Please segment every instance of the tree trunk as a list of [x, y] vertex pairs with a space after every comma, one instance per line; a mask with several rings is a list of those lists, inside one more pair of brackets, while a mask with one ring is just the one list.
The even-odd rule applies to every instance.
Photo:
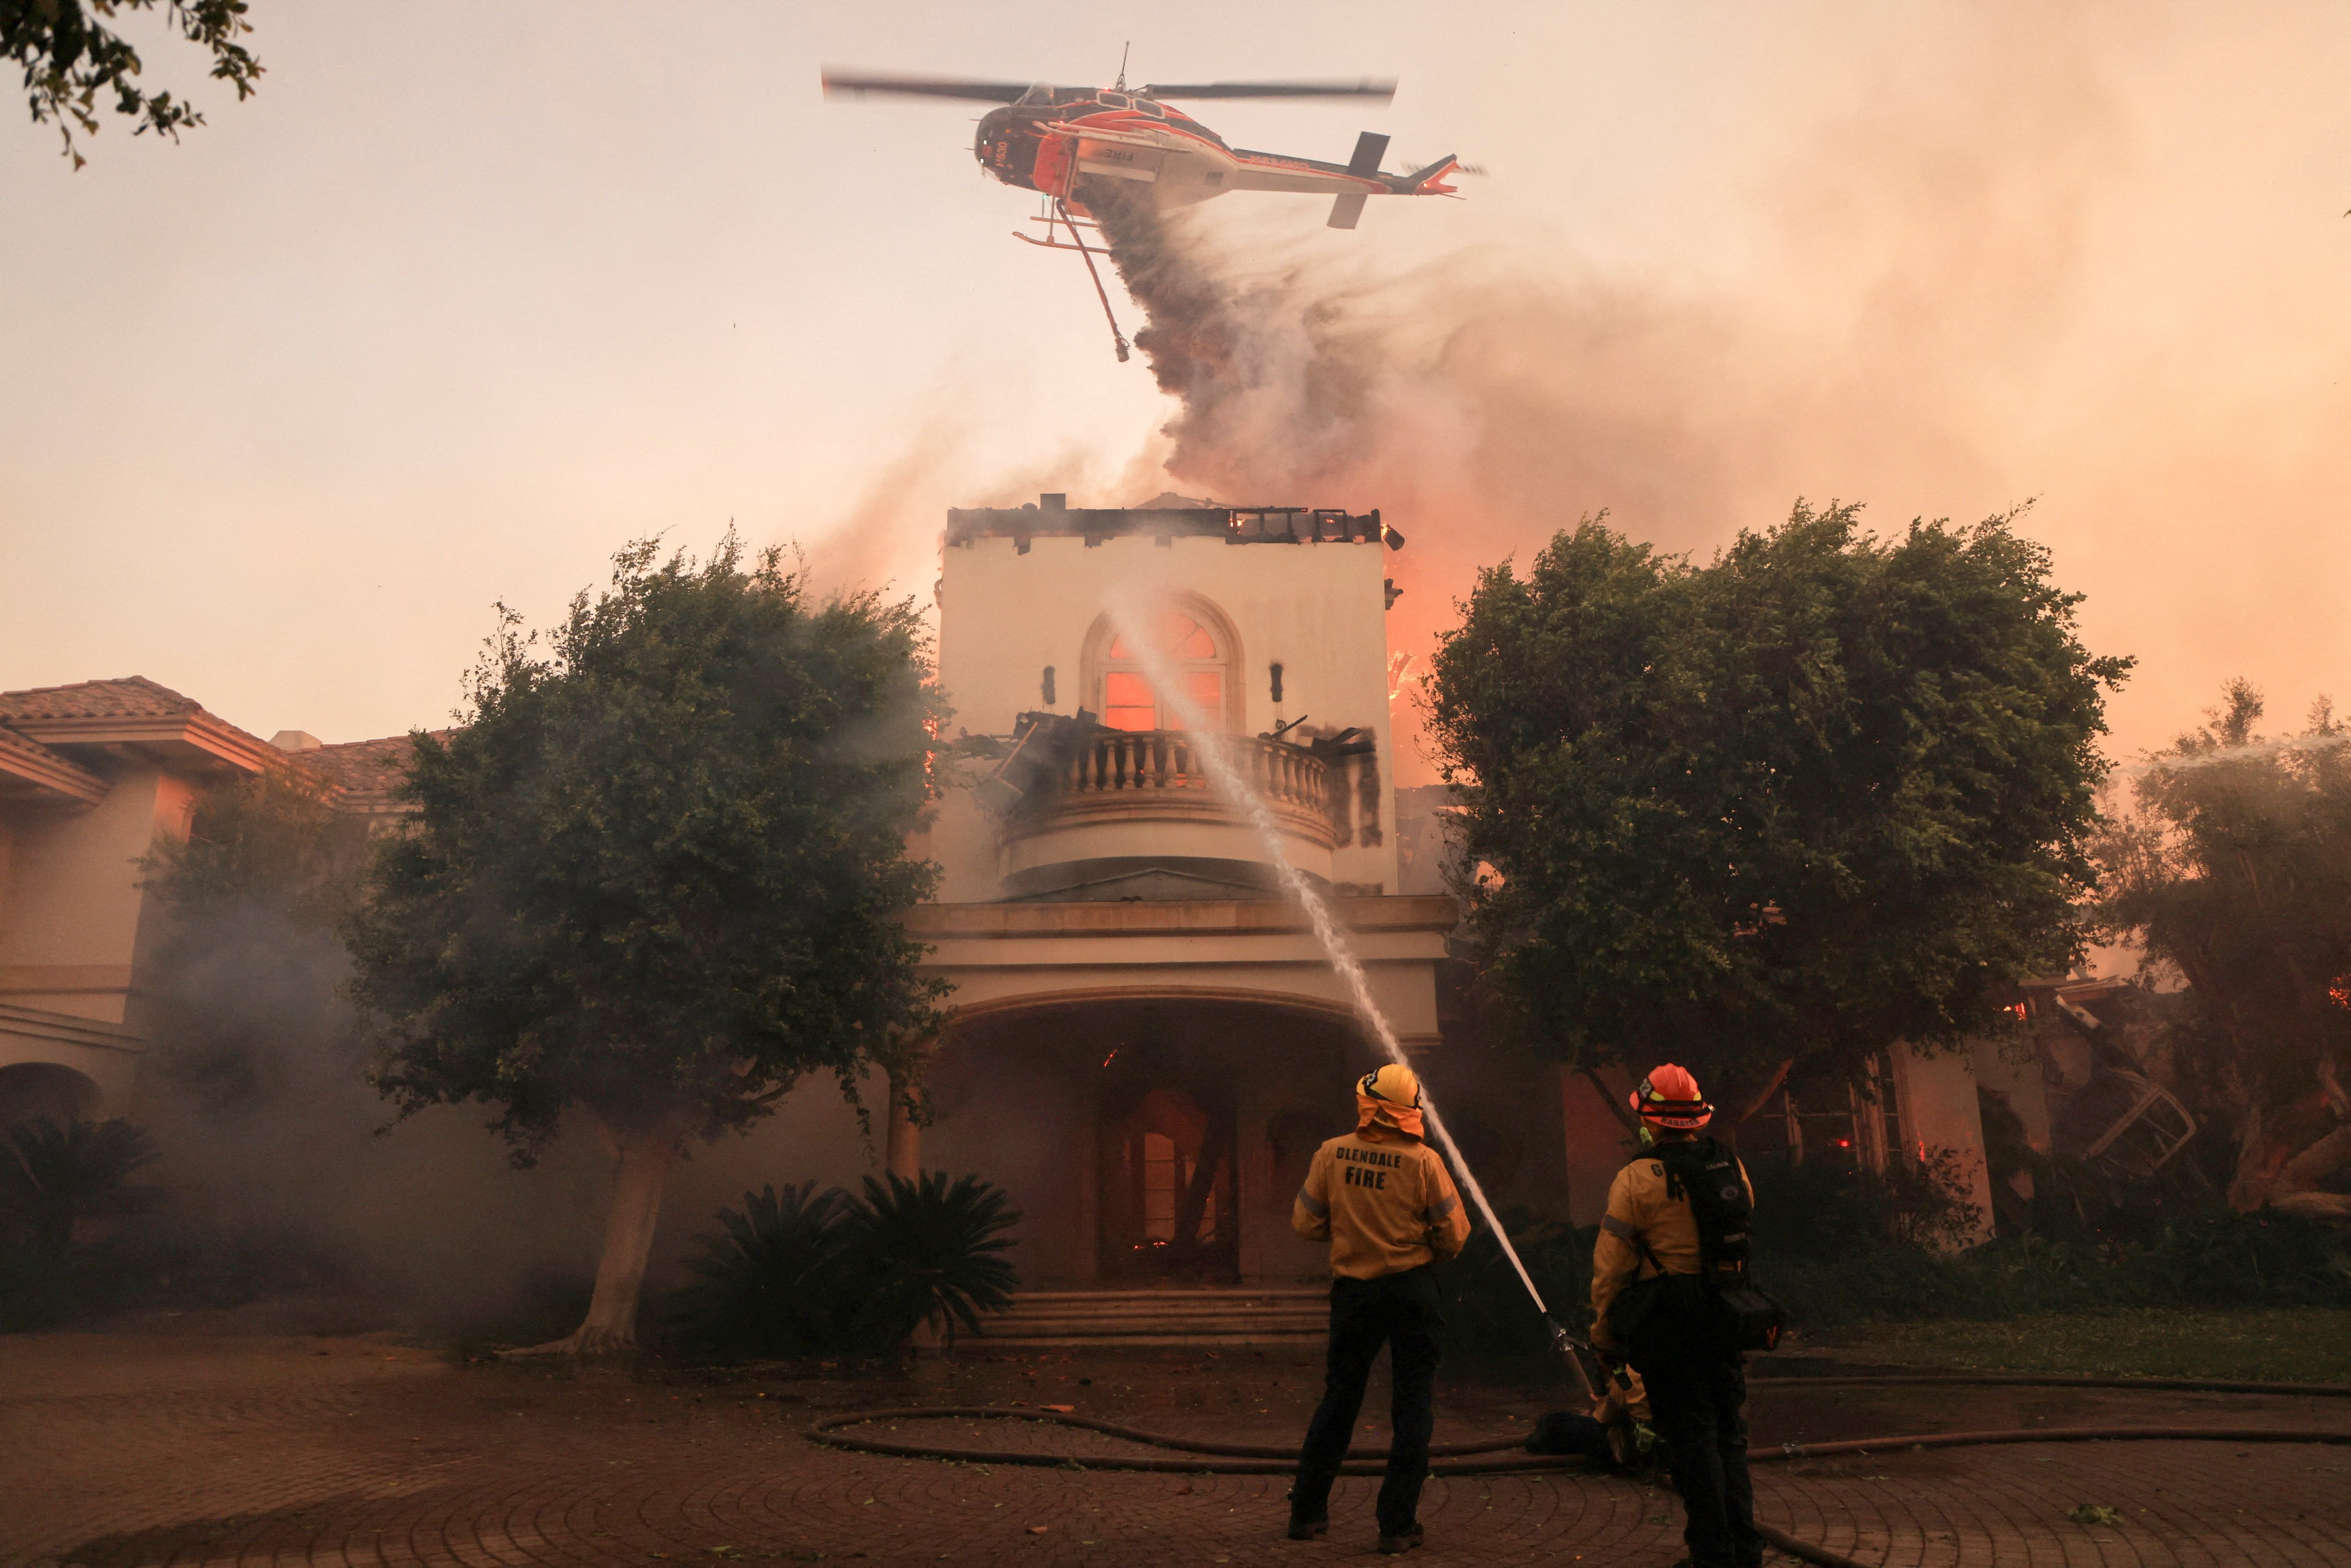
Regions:
[[920, 1090], [919, 1061], [911, 1061], [891, 1067], [888, 1075], [889, 1100], [885, 1137], [885, 1168], [889, 1175], [912, 1182], [918, 1179], [921, 1172], [921, 1127], [914, 1116], [914, 1099]]
[[668, 1176], [674, 1163], [684, 1127], [684, 1116], [673, 1112], [644, 1126], [625, 1127], [603, 1122], [606, 1139], [616, 1154], [616, 1168], [598, 1270], [587, 1315], [580, 1327], [566, 1338], [515, 1354], [590, 1356], [634, 1350], [638, 1308]]

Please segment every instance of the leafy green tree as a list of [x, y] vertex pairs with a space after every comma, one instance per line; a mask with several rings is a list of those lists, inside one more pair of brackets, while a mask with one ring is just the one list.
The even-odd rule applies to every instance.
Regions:
[[1693, 1065], [1736, 1124], [1805, 1058], [1852, 1059], [1900, 1040], [1933, 1045], [1995, 1026], [2005, 985], [2064, 968], [2081, 950], [2076, 905], [2088, 894], [2104, 694], [2123, 680], [2130, 661], [2093, 656], [2075, 635], [2074, 596], [2052, 584], [2047, 553], [2000, 517], [1969, 528], [1918, 522], [1890, 541], [1863, 533], [1855, 507], [1799, 505], [1782, 526], [1741, 536], [1708, 566], [1659, 555], [1593, 519], [1555, 538], [1521, 577], [1509, 563], [1484, 571], [1434, 663], [1428, 699], [1432, 738], [1459, 803], [1474, 919], [1489, 947], [1489, 977], [1538, 1047], [1577, 1067], [1674, 1059]]
[[643, 542], [618, 555], [609, 591], [580, 597], [543, 646], [507, 616], [470, 680], [467, 722], [443, 741], [421, 735], [405, 795], [416, 816], [379, 852], [366, 901], [347, 929], [356, 968], [350, 988], [380, 1051], [374, 1082], [406, 1113], [437, 1103], [482, 1102], [527, 1164], [575, 1108], [605, 1132], [618, 1166], [594, 1296], [584, 1324], [560, 1347], [588, 1353], [629, 1345], [664, 1186], [683, 1139], [753, 1123], [806, 1072], [834, 1072], [847, 1092], [890, 1041], [930, 1031], [943, 983], [922, 977], [901, 916], [934, 885], [935, 868], [905, 858], [904, 839], [925, 802], [927, 744], [938, 716], [925, 679], [927, 648], [914, 606], [861, 594], [817, 604], [771, 550], [747, 567], [731, 537], [701, 566]]
[[2265, 707], [2260, 693], [2242, 680], [2231, 683], [2207, 724], [2151, 758], [2135, 773], [2132, 813], [2115, 821], [2095, 846], [2108, 888], [2102, 914], [2112, 934], [2138, 942], [2153, 966], [2186, 978], [2189, 1016], [2175, 1032], [2174, 1061], [2206, 1096], [2233, 1109], [2239, 1151], [2229, 1197], [2241, 1209], [2264, 1206], [2324, 1219], [2351, 1218], [2351, 1197], [2324, 1185], [2351, 1165], [2351, 1100], [2341, 1082], [2351, 1053], [2351, 734], [2321, 698], [2304, 734], [2267, 738], [2255, 730]]
[[180, 129], [204, 124], [203, 113], [164, 91], [149, 93], [137, 83], [143, 65], [134, 47], [107, 24], [123, 11], [162, 9], [171, 26], [211, 57], [210, 76], [231, 84], [240, 100], [251, 95], [264, 68], [238, 39], [248, 31], [246, 0], [0, 0], [0, 52], [21, 67], [34, 123], [56, 123], [76, 169], [87, 162], [74, 144], [74, 127], [92, 135], [99, 129], [98, 96], [107, 93], [116, 112], [137, 120], [137, 133], [151, 131], [177, 139]]

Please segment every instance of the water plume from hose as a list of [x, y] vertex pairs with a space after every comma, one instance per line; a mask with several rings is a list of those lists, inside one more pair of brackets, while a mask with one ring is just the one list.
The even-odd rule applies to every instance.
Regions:
[[[1165, 706], [1190, 737], [1213, 787], [1245, 818], [1259, 839], [1283, 888], [1303, 912], [1331, 966], [1346, 988], [1355, 1013], [1388, 1060], [1408, 1069], [1412, 1066], [1393, 1028], [1373, 996], [1366, 974], [1321, 891], [1290, 860], [1271, 811], [1232, 759], [1225, 737], [1192, 699], [1170, 664], [1155, 632], [1158, 617], [1134, 593], [1119, 590], [1109, 596], [1108, 614]], [[1479, 1214], [1484, 1218], [1538, 1310], [1548, 1316], [1548, 1309], [1477, 1177], [1461, 1155], [1425, 1084], [1422, 1094], [1424, 1118]]]

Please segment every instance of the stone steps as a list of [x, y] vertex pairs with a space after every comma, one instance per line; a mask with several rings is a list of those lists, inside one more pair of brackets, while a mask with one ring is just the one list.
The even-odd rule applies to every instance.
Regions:
[[1048, 1291], [1019, 1292], [1009, 1310], [985, 1320], [982, 1343], [1007, 1348], [1152, 1347], [1196, 1345], [1320, 1345], [1327, 1331], [1328, 1287], [1226, 1288]]

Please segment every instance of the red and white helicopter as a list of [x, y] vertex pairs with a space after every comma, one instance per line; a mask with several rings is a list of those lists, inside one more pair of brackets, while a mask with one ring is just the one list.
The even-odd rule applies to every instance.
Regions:
[[[1123, 69], [1114, 88], [1073, 88], [937, 77], [881, 75], [827, 69], [822, 79], [827, 94], [879, 92], [998, 103], [979, 120], [973, 152], [987, 173], [1006, 183], [1042, 193], [1047, 238], [1015, 235], [1028, 243], [1083, 253], [1107, 315], [1110, 304], [1080, 228], [1094, 226], [1077, 192], [1081, 177], [1118, 179], [1161, 210], [1195, 204], [1236, 189], [1332, 194], [1328, 227], [1353, 229], [1372, 195], [1454, 195], [1446, 177], [1462, 167], [1451, 154], [1409, 174], [1381, 172], [1389, 137], [1363, 131], [1346, 164], [1237, 148], [1167, 100], [1288, 98], [1393, 99], [1393, 81], [1153, 84], [1129, 89]], [[1128, 346], [1111, 316], [1119, 360], [1128, 359]], [[1056, 238], [1058, 228], [1067, 228], [1070, 244]]]

